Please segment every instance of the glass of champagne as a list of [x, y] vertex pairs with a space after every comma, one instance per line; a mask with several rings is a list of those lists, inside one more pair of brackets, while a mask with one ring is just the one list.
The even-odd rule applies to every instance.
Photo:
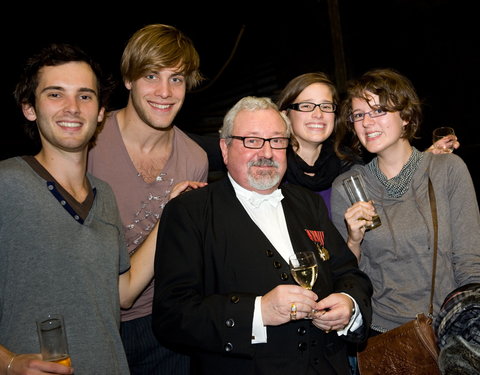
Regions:
[[311, 290], [316, 281], [318, 273], [318, 266], [315, 255], [313, 251], [305, 251], [301, 252], [298, 252], [291, 256], [290, 255], [289, 261], [290, 269], [293, 277], [297, 283], [301, 286], [306, 289]]

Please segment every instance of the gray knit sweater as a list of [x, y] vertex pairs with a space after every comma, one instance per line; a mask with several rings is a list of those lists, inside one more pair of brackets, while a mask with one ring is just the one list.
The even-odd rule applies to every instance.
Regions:
[[432, 179], [437, 205], [439, 230], [437, 270], [434, 305], [434, 316], [438, 312], [441, 304], [447, 294], [452, 290], [463, 284], [480, 281], [480, 215], [472, 180], [464, 161], [455, 154], [434, 155], [426, 152], [414, 175], [408, 191], [401, 198], [391, 198], [387, 196], [385, 189], [378, 179], [364, 166], [356, 165], [349, 171], [337, 177], [334, 182], [331, 200], [332, 220], [343, 236], [347, 239], [347, 229], [344, 220], [344, 214], [350, 203], [342, 185], [342, 179], [359, 172], [365, 179], [369, 195], [374, 200], [377, 211], [382, 221], [382, 226], [367, 232], [361, 245], [361, 258], [358, 266], [371, 278], [374, 289], [372, 300], [373, 310], [373, 326], [389, 329], [394, 328], [414, 318], [418, 312], [428, 312], [431, 281], [433, 246], [433, 228], [428, 193], [428, 175]]

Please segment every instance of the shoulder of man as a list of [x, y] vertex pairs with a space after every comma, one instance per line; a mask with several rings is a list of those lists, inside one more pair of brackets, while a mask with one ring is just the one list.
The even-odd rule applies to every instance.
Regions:
[[19, 163], [20, 159], [20, 157], [12, 157], [0, 161], [0, 169], [2, 173], [10, 171], [14, 171], [18, 170], [20, 165], [23, 163]]
[[184, 144], [181, 146], [188, 150], [188, 154], [184, 155], [187, 157], [190, 157], [199, 161], [199, 162], [206, 163], [208, 162], [207, 153], [201, 146], [186, 133], [176, 126], [173, 127], [175, 134], [176, 139], [175, 142], [178, 144]]
[[111, 196], [115, 198], [115, 196], [111, 187], [110, 184], [103, 180], [97, 177], [96, 177], [90, 173], [87, 173], [87, 176], [91, 184], [92, 188], [96, 189], [98, 195], [99, 194], [105, 194], [109, 196]]
[[176, 134], [182, 141], [195, 148], [197, 148], [203, 151], [203, 149], [199, 144], [199, 143], [194, 140], [191, 136], [177, 126], [174, 125], [173, 128]]

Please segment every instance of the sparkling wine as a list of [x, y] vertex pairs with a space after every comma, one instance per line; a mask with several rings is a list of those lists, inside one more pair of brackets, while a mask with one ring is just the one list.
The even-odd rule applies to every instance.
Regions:
[[61, 364], [65, 366], [71, 367], [71, 361], [70, 356], [66, 355], [59, 357], [50, 359], [49, 361]]
[[292, 267], [291, 272], [296, 282], [301, 286], [307, 289], [311, 290], [317, 278], [318, 272], [318, 266], [316, 263], [315, 265], [303, 267], [293, 268]]

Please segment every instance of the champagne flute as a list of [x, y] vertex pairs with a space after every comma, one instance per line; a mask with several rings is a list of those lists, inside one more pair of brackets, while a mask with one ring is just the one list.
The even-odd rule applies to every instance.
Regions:
[[[315, 283], [318, 275], [318, 264], [315, 255], [313, 251], [304, 251], [302, 252], [298, 252], [293, 255], [289, 257], [289, 264], [292, 276], [299, 285], [304, 288], [311, 291]], [[312, 319], [317, 310], [313, 309], [310, 314], [309, 314], [304, 318], [308, 319]]]
[[318, 274], [318, 266], [315, 255], [313, 251], [305, 251], [301, 252], [298, 252], [291, 256], [290, 255], [289, 261], [290, 269], [293, 277], [297, 283], [301, 286], [306, 289], [311, 290], [316, 281]]

